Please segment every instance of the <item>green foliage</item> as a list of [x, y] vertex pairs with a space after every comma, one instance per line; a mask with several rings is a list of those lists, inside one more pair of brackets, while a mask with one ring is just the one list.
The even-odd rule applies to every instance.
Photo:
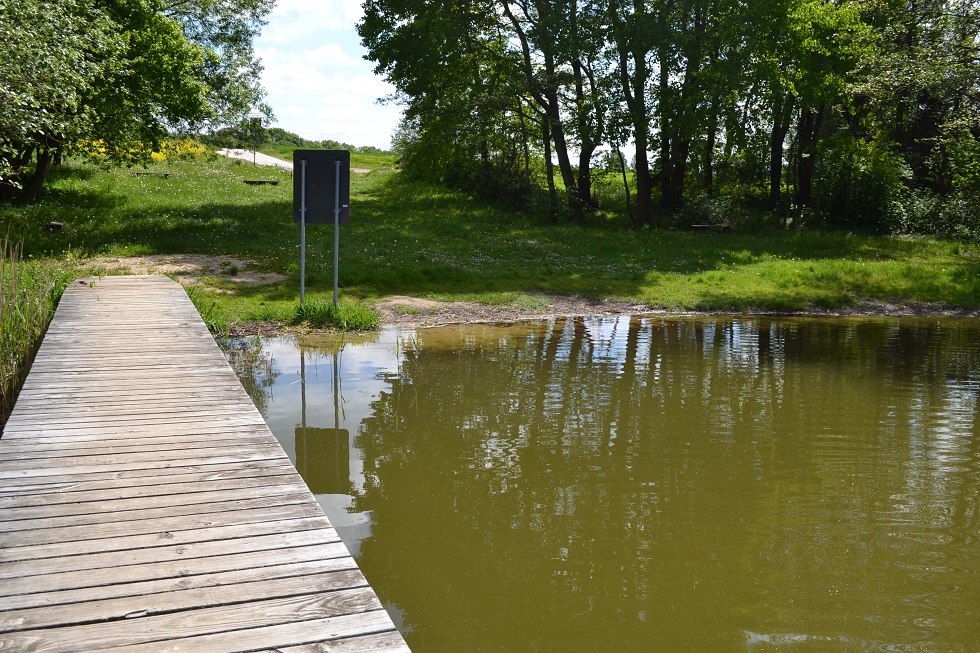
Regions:
[[821, 153], [819, 189], [820, 196], [818, 204], [820, 211], [817, 219], [829, 227], [847, 230], [886, 233], [901, 223], [904, 203], [903, 165], [901, 159], [892, 152], [888, 144], [880, 141], [866, 141], [842, 135], [826, 143]]
[[172, 138], [166, 138], [159, 145], [150, 155], [151, 160], [155, 162], [178, 161], [189, 161], [201, 159], [207, 160], [214, 159], [217, 155], [209, 148], [193, 139], [185, 138], [178, 139]]
[[[106, 12], [84, 0], [69, 0], [53, 3], [36, 0], [0, 0], [0, 34], [4, 35], [4, 54], [0, 59], [0, 125], [0, 201], [22, 193], [32, 193], [52, 162], [49, 152], [90, 132], [99, 115], [88, 99], [98, 92], [98, 86], [118, 74], [118, 62], [123, 46], [114, 31], [114, 25]], [[90, 56], [89, 52], [97, 52], [102, 56]]]
[[[949, 0], [911, 4], [894, 0], [779, 0], [772, 2], [713, 1], [569, 3], [504, 0], [493, 8], [481, 1], [434, 4], [413, 0], [369, 0], [359, 31], [378, 72], [391, 80], [409, 109], [395, 143], [408, 174], [488, 197], [511, 189], [515, 205], [535, 206], [535, 187], [548, 186], [552, 211], [561, 191], [570, 198], [568, 212], [576, 217], [609, 201], [610, 184], [590, 188], [593, 157], [631, 142], [637, 146], [629, 198], [636, 225], [675, 226], [706, 207], [699, 197], [720, 194], [752, 212], [763, 194], [777, 226], [805, 219], [823, 227], [876, 232], [906, 228], [913, 208], [905, 198], [935, 197], [941, 214], [964, 216], [977, 194], [976, 145], [980, 127], [980, 6]], [[535, 161], [546, 162], [546, 174], [534, 175]], [[576, 165], [568, 152], [583, 152]], [[617, 204], [626, 205], [624, 185]], [[555, 159], [560, 179], [550, 169]]]
[[73, 151], [86, 152], [85, 144], [99, 143], [99, 156], [110, 161], [145, 161], [154, 145], [173, 127], [201, 126], [209, 120], [229, 120], [259, 102], [258, 68], [251, 51], [251, 41], [271, 3], [264, 0], [192, 0], [170, 4], [146, 1], [70, 0], [51, 2], [44, 0], [0, 0], [0, 32], [5, 36], [5, 55], [0, 62], [0, 100], [5, 109], [0, 118], [0, 200], [18, 199], [28, 202], [36, 199], [51, 165]]

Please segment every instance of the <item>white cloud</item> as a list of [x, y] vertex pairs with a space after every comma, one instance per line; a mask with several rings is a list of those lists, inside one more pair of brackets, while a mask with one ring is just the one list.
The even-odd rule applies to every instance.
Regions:
[[401, 114], [397, 107], [377, 104], [377, 99], [392, 94], [393, 88], [373, 73], [373, 64], [363, 59], [364, 51], [356, 34], [355, 25], [361, 15], [359, 0], [280, 0], [256, 45], [256, 52], [264, 65], [263, 84], [268, 94], [267, 99], [277, 117], [277, 126], [311, 139], [331, 139], [356, 145], [370, 145], [387, 148]]

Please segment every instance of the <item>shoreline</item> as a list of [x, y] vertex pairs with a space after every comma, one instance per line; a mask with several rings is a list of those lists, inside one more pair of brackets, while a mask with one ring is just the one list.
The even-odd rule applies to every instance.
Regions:
[[[417, 329], [470, 324], [503, 324], [557, 318], [568, 318], [607, 315], [634, 315], [644, 317], [674, 317], [701, 318], [725, 316], [729, 317], [814, 318], [893, 318], [911, 317], [932, 318], [980, 318], [980, 308], [961, 308], [926, 302], [910, 303], [892, 303], [881, 301], [864, 301], [849, 307], [795, 311], [754, 310], [723, 311], [670, 310], [622, 300], [599, 300], [573, 296], [542, 294], [534, 294], [544, 305], [533, 308], [525, 308], [508, 305], [496, 305], [462, 301], [443, 302], [406, 296], [390, 296], [374, 302], [371, 307], [382, 316], [382, 328], [395, 327]], [[232, 326], [228, 335], [235, 337], [276, 337], [331, 331], [310, 329], [274, 322], [242, 322]]]

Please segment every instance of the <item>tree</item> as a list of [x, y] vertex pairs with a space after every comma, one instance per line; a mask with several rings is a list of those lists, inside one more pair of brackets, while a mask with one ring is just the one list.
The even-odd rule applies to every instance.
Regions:
[[51, 164], [67, 151], [96, 149], [113, 161], [134, 160], [147, 156], [149, 148], [171, 127], [226, 120], [249, 109], [263, 94], [257, 83], [258, 65], [251, 53], [251, 40], [271, 5], [268, 0], [183, 0], [166, 6], [157, 0], [61, 0], [55, 3], [42, 0], [0, 0], [0, 25], [8, 48], [0, 64], [0, 97], [6, 110], [0, 120], [0, 199], [35, 200]]
[[399, 98], [406, 102], [405, 120], [396, 140], [406, 172], [487, 195], [520, 194], [528, 189], [525, 108], [522, 92], [514, 87], [518, 75], [515, 60], [507, 55], [497, 29], [491, 0], [370, 0], [364, 4], [364, 17], [357, 29], [378, 73], [383, 75], [397, 88]]
[[101, 81], [115, 76], [118, 68], [116, 60], [123, 47], [107, 14], [82, 0], [65, 0], [56, 4], [25, 0], [0, 0], [0, 31], [4, 36], [4, 54], [0, 59], [0, 125], [0, 199], [10, 199], [22, 190], [26, 200], [35, 197], [57, 151], [67, 143], [77, 140], [87, 133], [98, 118], [94, 108], [87, 100], [95, 94], [97, 86]]

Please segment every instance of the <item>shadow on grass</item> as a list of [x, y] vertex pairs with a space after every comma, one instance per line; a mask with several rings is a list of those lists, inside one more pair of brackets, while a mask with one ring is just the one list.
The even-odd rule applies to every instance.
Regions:
[[[341, 287], [349, 294], [366, 298], [392, 294], [444, 296], [538, 291], [592, 297], [630, 297], [666, 307], [795, 310], [814, 305], [833, 306], [865, 297], [902, 298], [947, 302], [963, 306], [980, 306], [980, 263], [936, 242], [779, 231], [769, 234], [728, 234], [626, 229], [622, 222], [595, 219], [582, 224], [549, 224], [525, 214], [489, 206], [460, 193], [386, 172], [353, 180], [351, 224], [341, 229]], [[222, 161], [165, 168], [176, 173], [170, 180], [135, 178], [127, 171], [67, 173], [41, 205], [14, 212], [0, 207], [0, 226], [7, 222], [14, 238], [23, 238], [27, 254], [58, 257], [69, 252], [88, 254], [221, 254], [250, 258], [262, 268], [290, 275], [283, 288], [240, 289], [237, 295], [279, 301], [293, 297], [298, 283], [299, 235], [292, 218], [292, 191], [288, 173], [262, 170], [288, 181], [276, 187], [246, 187], [241, 180], [254, 173], [251, 167]], [[332, 226], [316, 224], [308, 227], [307, 275], [311, 287], [332, 285]], [[42, 227], [50, 219], [66, 223], [63, 232], [49, 233]]]

